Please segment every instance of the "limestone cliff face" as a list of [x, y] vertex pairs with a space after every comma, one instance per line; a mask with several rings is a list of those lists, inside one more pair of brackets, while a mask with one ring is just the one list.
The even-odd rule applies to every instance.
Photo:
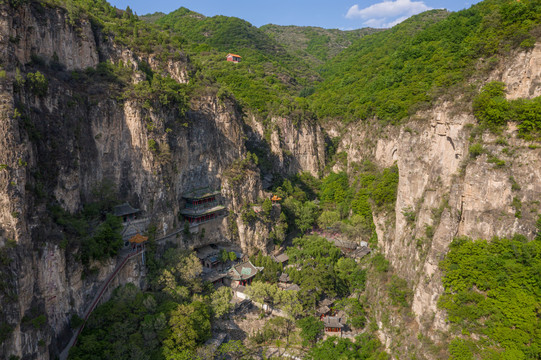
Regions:
[[[164, 63], [152, 55], [140, 55], [116, 45], [83, 19], [74, 27], [65, 11], [34, 4], [13, 9], [0, 4], [0, 57], [7, 76], [0, 80], [0, 317], [0, 354], [17, 355], [29, 359], [47, 359], [59, 353], [70, 334], [69, 321], [72, 314], [82, 314], [97, 288], [115, 266], [117, 259], [91, 265], [97, 272], [83, 277], [83, 268], [78, 259], [78, 244], [70, 244], [67, 252], [63, 240], [72, 240], [51, 218], [45, 198], [57, 201], [66, 211], [76, 212], [94, 198], [93, 190], [105, 181], [111, 184], [119, 199], [143, 210], [142, 215], [157, 226], [158, 236], [170, 235], [186, 248], [232, 238], [247, 251], [268, 250], [269, 224], [261, 221], [246, 225], [237, 214], [243, 206], [266, 196], [260, 168], [248, 165], [235, 173], [250, 147], [270, 154], [270, 173], [291, 174], [304, 170], [318, 176], [325, 166], [325, 132], [319, 125], [274, 117], [268, 126], [239, 113], [234, 105], [210, 95], [193, 100], [185, 116], [169, 106], [148, 105], [135, 97], [122, 98], [114, 84], [94, 82], [82, 83], [69, 77], [70, 70], [81, 70], [104, 61], [127, 64], [136, 70], [140, 60], [181, 83], [189, 83], [191, 65], [183, 53]], [[485, 148], [506, 164], [497, 168], [485, 154], [471, 160], [468, 152], [472, 124], [477, 123], [469, 110], [457, 111], [454, 103], [447, 101], [400, 127], [384, 128], [374, 123], [326, 127], [327, 134], [342, 135], [338, 151], [347, 153], [347, 164], [336, 165], [353, 172], [352, 163], [370, 159], [382, 168], [397, 163], [400, 174], [395, 212], [374, 214], [379, 246], [397, 273], [408, 280], [414, 290], [413, 317], [408, 320], [387, 311], [388, 321], [383, 321], [388, 300], [380, 284], [368, 284], [369, 299], [374, 299], [374, 313], [380, 325], [380, 336], [390, 350], [408, 343], [423, 349], [417, 337], [418, 331], [438, 341], [437, 330], [446, 330], [445, 315], [435, 307], [443, 290], [438, 265], [454, 236], [489, 237], [520, 233], [532, 238], [541, 190], [541, 150], [518, 138], [511, 125], [504, 135], [507, 146], [488, 133], [481, 135]], [[205, 236], [181, 236], [174, 232], [181, 226], [177, 217], [184, 193], [203, 186], [220, 188], [230, 216], [205, 227]], [[510, 98], [540, 96], [541, 44], [532, 50], [515, 54], [497, 67], [487, 80], [500, 80], [508, 84]], [[18, 68], [21, 74], [40, 69], [50, 82], [45, 96], [35, 96], [27, 87], [14, 88]], [[133, 282], [143, 285], [143, 268], [135, 260], [122, 270], [117, 283]], [[47, 63], [57, 62], [67, 71], [51, 71], [45, 66], [26, 65], [38, 56]], [[31, 320], [44, 313], [46, 321], [42, 326], [33, 326]], [[138, 70], [129, 81], [140, 82], [145, 76]], [[414, 222], [405, 218], [406, 211], [415, 213]], [[397, 335], [393, 328], [411, 329]]]
[[252, 116], [247, 122], [249, 141], [254, 147], [262, 148], [270, 159], [272, 163], [272, 171], [291, 175], [299, 172], [306, 171], [317, 177], [321, 174], [325, 164], [325, 134], [322, 128], [318, 124], [305, 121], [296, 124], [290, 118], [276, 117], [271, 118], [266, 128]]
[[[349, 169], [352, 163], [368, 159], [374, 161], [381, 167], [387, 167], [396, 162], [399, 169], [398, 195], [394, 214], [375, 214], [374, 219], [378, 236], [378, 245], [391, 263], [397, 274], [407, 279], [414, 291], [412, 307], [414, 318], [407, 320], [385, 309], [389, 304], [374, 307], [380, 326], [380, 337], [390, 350], [411, 351], [415, 347], [428, 358], [433, 357], [417, 339], [418, 331], [436, 341], [440, 340], [438, 330], [446, 331], [445, 313], [437, 309], [437, 301], [443, 290], [438, 263], [443, 259], [453, 238], [459, 236], [490, 239], [494, 236], [509, 236], [518, 233], [534, 238], [536, 218], [541, 209], [537, 200], [541, 194], [541, 150], [518, 137], [515, 127], [511, 124], [502, 136], [506, 142], [497, 141], [497, 136], [487, 132], [476, 140], [482, 143], [487, 153], [472, 159], [468, 152], [472, 125], [477, 123], [470, 111], [457, 111], [454, 102], [445, 102], [429, 111], [419, 114], [416, 119], [398, 128], [381, 129], [373, 124], [362, 124], [332, 131], [344, 133], [339, 150], [347, 152]], [[512, 60], [504, 59], [486, 81], [503, 81], [507, 85], [509, 98], [540, 96], [539, 80], [541, 73], [541, 44], [537, 44], [533, 50], [512, 55]], [[386, 298], [386, 294], [376, 284], [367, 286], [374, 302]], [[489, 161], [489, 155], [506, 162], [502, 167]], [[408, 222], [404, 212], [413, 212], [416, 220]], [[412, 329], [397, 333], [393, 330], [398, 327]]]
[[[3, 336], [0, 347], [1, 353], [32, 359], [47, 359], [59, 353], [70, 334], [69, 321], [72, 314], [82, 315], [100, 284], [115, 266], [117, 259], [91, 265], [98, 273], [87, 277], [78, 259], [80, 252], [79, 244], [52, 220], [50, 205], [56, 203], [71, 214], [81, 211], [84, 204], [96, 200], [95, 189], [107, 183], [120, 201], [127, 201], [142, 211], [141, 215], [157, 227], [157, 236], [165, 236], [187, 248], [232, 239], [239, 242], [246, 252], [267, 251], [269, 224], [246, 226], [235, 216], [242, 206], [265, 197], [259, 169], [254, 168], [237, 184], [226, 177], [229, 168], [246, 157], [246, 127], [242, 115], [230, 101], [222, 101], [211, 95], [192, 99], [185, 115], [173, 107], [125, 93], [123, 88], [146, 79], [139, 65], [145, 62], [155, 73], [173, 78], [180, 83], [189, 83], [192, 66], [180, 50], [171, 59], [165, 60], [153, 54], [140, 54], [119, 45], [84, 18], [71, 19], [66, 10], [39, 3], [33, 3], [13, 8], [0, 4], [0, 62], [7, 75], [0, 82], [0, 245], [2, 249], [2, 274], [6, 274], [0, 295], [2, 314], [0, 318]], [[324, 160], [323, 136], [320, 128], [313, 124], [295, 128], [285, 119], [275, 119], [272, 150], [279, 158], [274, 171], [288, 174], [303, 170], [317, 174], [322, 168]], [[182, 194], [201, 187], [222, 188], [223, 202], [233, 215], [201, 226], [198, 234], [184, 235], [177, 215], [183, 205]], [[124, 66], [133, 71], [125, 85], [84, 70], [105, 62]], [[45, 93], [37, 94], [24, 80], [27, 73], [43, 73], [48, 82]], [[125, 268], [115, 281], [142, 283], [141, 270], [132, 266]], [[34, 318], [45, 314], [45, 325], [35, 328], [20, 320]]]
[[249, 204], [256, 203], [260, 200], [268, 196], [262, 189], [261, 175], [259, 169], [252, 163], [244, 163], [238, 161], [229, 168], [225, 173], [223, 177], [222, 193], [228, 200], [229, 215], [228, 222], [228, 237], [233, 240], [237, 241], [243, 250], [250, 255], [260, 251], [267, 253], [269, 238], [269, 226], [258, 222], [249, 226], [243, 223], [240, 214], [243, 207]]
[[541, 44], [537, 43], [531, 51], [526, 52], [520, 51], [516, 51], [506, 59], [502, 60], [493, 73], [489, 78], [489, 82], [494, 80], [504, 82], [507, 87], [507, 95], [508, 99], [525, 98], [531, 98], [541, 96], [541, 87], [539, 84], [541, 80]]
[[59, 9], [45, 9], [39, 4], [33, 4], [29, 6], [20, 6], [15, 10], [3, 6], [0, 15], [0, 30], [1, 36], [0, 40], [5, 46], [10, 42], [17, 46], [6, 46], [5, 49], [13, 53], [17, 61], [21, 64], [29, 63], [34, 55], [38, 55], [50, 60], [55, 59], [69, 70], [86, 68], [96, 66], [99, 61], [98, 49], [95, 39], [95, 34], [92, 30], [88, 19], [81, 19], [80, 24], [77, 28], [71, 25], [66, 11]]
[[281, 166], [285, 168], [288, 173], [293, 174], [302, 171], [307, 171], [315, 176], [319, 176], [325, 164], [325, 142], [324, 135], [319, 125], [307, 122], [303, 122], [296, 126], [290, 119], [284, 118], [274, 118], [273, 122], [276, 126], [271, 135], [271, 151], [278, 156]]
[[[32, 359], [49, 359], [60, 352], [70, 335], [69, 320], [73, 314], [82, 315], [97, 289], [116, 265], [117, 259], [89, 265], [98, 272], [83, 276], [83, 268], [78, 259], [79, 247], [51, 218], [47, 204], [53, 199], [68, 212], [79, 212], [84, 204], [94, 199], [94, 189], [105, 181], [112, 186], [119, 199], [141, 209], [142, 215], [157, 226], [158, 236], [166, 235], [180, 227], [178, 213], [182, 205], [182, 194], [201, 187], [219, 188], [222, 184], [222, 175], [233, 161], [245, 155], [242, 119], [233, 105], [210, 96], [194, 99], [185, 115], [172, 108], [154, 104], [150, 108], [136, 98], [120, 99], [118, 88], [92, 80], [83, 84], [71, 78], [70, 70], [82, 70], [107, 60], [115, 64], [120, 60], [136, 69], [138, 61], [146, 61], [155, 71], [162, 71], [183, 84], [189, 81], [189, 65], [182, 54], [164, 64], [148, 55], [143, 58], [106, 40], [84, 20], [74, 26], [70, 25], [65, 11], [33, 4], [13, 9], [0, 5], [0, 36], [2, 63], [7, 75], [0, 83], [0, 246], [6, 261], [2, 262], [1, 323], [7, 334], [0, 344], [0, 353]], [[49, 80], [46, 95], [37, 96], [27, 87], [13, 88], [16, 77], [38, 70]], [[221, 241], [228, 235], [226, 219], [206, 230], [207, 236], [181, 239], [188, 248], [207, 241]], [[117, 284], [128, 282], [143, 283], [142, 268], [136, 263], [125, 267], [115, 280]], [[248, 192], [261, 195], [260, 181], [245, 185]], [[37, 327], [29, 320], [45, 315], [45, 323]], [[53, 61], [66, 70], [54, 71], [48, 67]], [[130, 81], [138, 82], [143, 77], [138, 71]], [[27, 64], [33, 59], [40, 59], [44, 64]], [[224, 193], [233, 210], [237, 207]], [[63, 241], [68, 241], [68, 252]]]
[[259, 251], [266, 255], [270, 254], [273, 250], [273, 244], [267, 240], [272, 229], [273, 224], [277, 222], [280, 214], [280, 208], [274, 207], [270, 215], [269, 219], [265, 219], [258, 217], [253, 223], [245, 223], [239, 216], [236, 220], [240, 242], [243, 249], [247, 249], [246, 255], [256, 255]]

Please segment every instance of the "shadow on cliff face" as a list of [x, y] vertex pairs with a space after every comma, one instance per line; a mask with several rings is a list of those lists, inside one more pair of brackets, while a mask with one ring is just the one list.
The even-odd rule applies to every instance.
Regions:
[[270, 144], [248, 124], [244, 123], [244, 133], [248, 135], [245, 141], [245, 145], [248, 151], [257, 156], [258, 161], [257, 165], [260, 171], [261, 179], [263, 183], [263, 188], [267, 189], [272, 186], [273, 183], [282, 178], [283, 169], [280, 166], [280, 162], [278, 157], [272, 150]]

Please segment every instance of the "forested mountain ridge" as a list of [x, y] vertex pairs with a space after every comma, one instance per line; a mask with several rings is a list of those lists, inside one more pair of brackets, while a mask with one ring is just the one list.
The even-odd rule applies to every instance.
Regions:
[[[268, 114], [284, 114], [303, 107], [295, 99], [302, 90], [310, 85], [319, 75], [304, 61], [288, 53], [281, 45], [259, 29], [239, 18], [222, 16], [206, 17], [185, 8], [181, 8], [160, 18], [155, 23], [161, 28], [187, 40], [184, 46], [195, 63], [199, 64], [198, 69], [200, 76], [220, 85], [222, 94], [231, 93], [240, 102], [256, 113], [260, 113], [264, 117]], [[244, 61], [234, 66], [223, 61], [226, 54], [231, 52], [240, 55]]]
[[259, 28], [286, 48], [286, 50], [296, 56], [300, 57], [314, 66], [320, 65], [331, 59], [358, 39], [366, 35], [382, 30], [367, 28], [352, 30], [324, 29], [324, 28], [305, 26], [284, 26], [269, 24]]
[[[536, 1], [487, 0], [456, 14], [436, 9], [414, 17], [392, 28], [363, 36], [335, 54], [340, 45], [319, 46], [325, 32], [299, 53], [290, 50], [293, 44], [269, 33], [270, 26], [257, 29], [241, 19], [220, 16], [209, 18], [183, 8], [145, 23], [129, 9], [118, 10], [103, 0], [0, 1], [0, 273], [0, 353], [9, 358], [45, 359], [61, 353], [103, 281], [125, 257], [119, 218], [112, 215], [114, 205], [129, 202], [149, 224], [145, 234], [159, 242], [149, 247], [144, 264], [140, 256], [123, 268], [104, 297], [114, 299], [97, 310], [73, 355], [77, 358], [206, 358], [205, 342], [228, 315], [230, 291], [216, 290], [199, 276], [202, 270], [191, 249], [226, 241], [250, 256], [255, 265], [265, 267], [251, 295], [286, 312], [297, 321], [267, 321], [252, 337], [249, 330], [222, 351], [233, 356], [270, 348], [267, 344], [313, 359], [346, 357], [364, 359], [401, 358], [438, 359], [537, 359], [540, 355], [539, 290], [541, 165], [541, 86], [540, 4]], [[202, 186], [218, 189], [228, 211], [226, 216], [193, 234], [182, 217], [185, 195]], [[320, 302], [332, 297], [351, 332], [357, 340], [319, 340], [321, 323], [313, 314]], [[269, 256], [277, 249], [288, 253], [294, 266], [284, 271], [301, 289], [284, 296], [275, 283], [282, 268]], [[356, 243], [368, 243], [372, 253], [358, 262], [327, 240], [333, 236]], [[228, 52], [239, 52], [243, 60], [237, 65], [224, 60]], [[316, 69], [312, 55], [328, 60]], [[135, 283], [114, 293], [112, 286]], [[281, 197], [280, 204], [271, 204], [271, 195]]]
[[[209, 18], [182, 8], [155, 21], [191, 42], [199, 55], [204, 49], [198, 47], [205, 44], [221, 52], [243, 52], [258, 75], [257, 80], [240, 70], [234, 70], [235, 74], [223, 75], [219, 61], [213, 61], [210, 53], [200, 59], [207, 68], [219, 68], [210, 76], [250, 106], [271, 115], [281, 115], [300, 111], [305, 118], [329, 119], [347, 121], [357, 121], [375, 117], [385, 122], [397, 123], [432, 105], [440, 99], [463, 93], [463, 102], [470, 102], [478, 89], [474, 84], [493, 69], [497, 58], [516, 48], [531, 49], [538, 35], [535, 24], [539, 22], [539, 5], [535, 2], [492, 1], [480, 2], [466, 10], [452, 13], [442, 10], [434, 10], [415, 16], [388, 30], [361, 29], [350, 32], [303, 27], [281, 27], [266, 25], [258, 29], [243, 20], [221, 16]], [[279, 80], [281, 85], [277, 90], [275, 80]], [[248, 78], [252, 85], [242, 84]], [[293, 43], [297, 51], [291, 51]]]
[[468, 96], [470, 84], [490, 72], [498, 59], [514, 49], [531, 49], [539, 37], [538, 30], [540, 4], [535, 1], [524, 2], [491, 0], [480, 2], [469, 9], [450, 14], [440, 10], [434, 10], [412, 17], [389, 30], [372, 35], [359, 40], [330, 62], [324, 65], [320, 71], [324, 80], [312, 97], [314, 110], [320, 118], [341, 118], [347, 121], [354, 121], [374, 116], [388, 122], [396, 122], [413, 114], [418, 110], [428, 107], [443, 96], [455, 96], [462, 93]]

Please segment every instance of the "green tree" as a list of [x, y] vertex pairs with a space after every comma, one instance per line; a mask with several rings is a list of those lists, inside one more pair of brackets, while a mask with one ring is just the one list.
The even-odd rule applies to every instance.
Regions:
[[374, 183], [372, 191], [372, 198], [377, 206], [381, 207], [385, 205], [388, 207], [393, 207], [396, 201], [397, 191], [399, 178], [398, 165], [393, 166], [384, 170]]
[[353, 292], [355, 290], [363, 291], [364, 289], [366, 278], [366, 274], [364, 270], [351, 258], [341, 258], [336, 262], [335, 270], [337, 274], [337, 278], [340, 279], [347, 288], [349, 292]]
[[493, 81], [485, 85], [478, 96], [476, 96], [473, 102], [473, 110], [475, 115], [478, 119], [492, 127], [496, 128], [504, 124], [508, 116], [509, 106], [505, 98], [505, 83]]
[[401, 278], [396, 275], [393, 275], [389, 286], [389, 296], [394, 306], [399, 305], [403, 307], [409, 307], [411, 303], [413, 296], [413, 292], [410, 288], [409, 284], [406, 280]]
[[335, 308], [340, 310], [344, 310], [347, 315], [347, 323], [353, 327], [360, 329], [364, 327], [366, 323], [366, 312], [362, 304], [358, 299], [354, 298], [346, 298], [339, 301], [335, 304]]
[[258, 281], [254, 281], [251, 286], [246, 289], [246, 293], [256, 302], [262, 304], [266, 303], [273, 306], [278, 298], [277, 298], [279, 290], [276, 284], [271, 284], [263, 282]]
[[111, 214], [107, 214], [106, 220], [101, 224], [97, 228], [93, 235], [83, 242], [82, 261], [87, 264], [90, 259], [102, 260], [116, 255], [123, 244], [120, 232], [122, 227], [121, 220], [117, 217]]
[[242, 359], [246, 357], [250, 354], [250, 350], [239, 340], [233, 340], [223, 344], [219, 347], [217, 352], [221, 355], [226, 356], [234, 360]]
[[176, 301], [182, 301], [188, 298], [190, 294], [190, 292], [188, 288], [177, 283], [177, 280], [173, 273], [167, 269], [164, 269], [161, 274], [158, 280], [158, 284], [162, 287], [162, 291], [167, 294]]
[[226, 250], [222, 249], [221, 249], [219, 253], [219, 257], [221, 262], [223, 263], [227, 263], [230, 259], [229, 254]]
[[218, 319], [222, 317], [230, 312], [232, 308], [231, 300], [233, 295], [232, 290], [228, 287], [222, 286], [215, 291], [211, 296], [211, 306], [213, 311], [214, 317]]
[[541, 322], [538, 316], [538, 310], [541, 303], [541, 245], [539, 241], [528, 241], [526, 237], [518, 235], [510, 239], [502, 238], [495, 238], [490, 241], [482, 240], [473, 241], [464, 237], [454, 239], [450, 246], [450, 250], [440, 265], [444, 273], [443, 284], [446, 292], [438, 300], [438, 306], [447, 311], [449, 320], [459, 330], [485, 337], [484, 341], [458, 342], [452, 343], [452, 359], [475, 358], [501, 358], [506, 359], [535, 358], [541, 355], [541, 341], [537, 335], [541, 328]]
[[482, 144], [478, 143], [473, 143], [475, 144], [470, 145], [469, 150], [470, 157], [475, 159], [476, 158], [482, 154], [485, 153], [485, 149], [483, 148]]
[[367, 334], [362, 334], [356, 337], [355, 342], [354, 342], [349, 339], [330, 337], [319, 343], [309, 351], [307, 359], [316, 360], [341, 360], [345, 359], [358, 360], [385, 360], [389, 359], [389, 355], [382, 350], [381, 343], [371, 335]]
[[309, 316], [302, 319], [298, 320], [296, 324], [301, 330], [300, 335], [303, 340], [305, 345], [309, 343], [313, 345], [317, 342], [318, 338], [321, 337], [324, 327], [323, 322], [311, 316]]
[[299, 201], [292, 198], [287, 198], [284, 204], [289, 211], [293, 212], [294, 225], [303, 233], [312, 227], [314, 223], [317, 218], [318, 212], [318, 207], [312, 202], [308, 201], [303, 203]]
[[37, 71], [34, 73], [28, 73], [26, 76], [26, 83], [29, 87], [30, 90], [34, 95], [42, 97], [47, 94], [48, 87], [49, 81], [41, 72]]
[[169, 325], [170, 334], [166, 340], [164, 340], [164, 345], [170, 354], [181, 353], [186, 350], [190, 351], [194, 351], [197, 345], [202, 343], [210, 337], [210, 312], [208, 306], [201, 302], [196, 301], [188, 305], [179, 304], [171, 314]]
[[272, 210], [272, 201], [269, 199], [267, 198], [263, 201], [262, 206], [262, 213], [265, 218], [269, 218], [270, 215]]
[[330, 227], [340, 222], [341, 218], [340, 217], [340, 213], [337, 211], [331, 211], [327, 210], [322, 212], [317, 221], [319, 227], [323, 229]]
[[389, 261], [387, 260], [383, 254], [379, 253], [378, 253], [372, 258], [372, 262], [376, 270], [380, 273], [384, 273], [388, 271], [390, 267]]
[[278, 291], [278, 300], [280, 308], [287, 313], [290, 319], [294, 320], [303, 313], [302, 303], [299, 301], [298, 292], [296, 291]]

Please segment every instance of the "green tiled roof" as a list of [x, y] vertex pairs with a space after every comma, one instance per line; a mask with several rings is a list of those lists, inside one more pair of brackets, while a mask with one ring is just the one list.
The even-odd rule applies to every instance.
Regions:
[[245, 280], [250, 278], [256, 275], [262, 268], [258, 268], [253, 265], [250, 261], [247, 261], [232, 267], [227, 274], [234, 280]]

